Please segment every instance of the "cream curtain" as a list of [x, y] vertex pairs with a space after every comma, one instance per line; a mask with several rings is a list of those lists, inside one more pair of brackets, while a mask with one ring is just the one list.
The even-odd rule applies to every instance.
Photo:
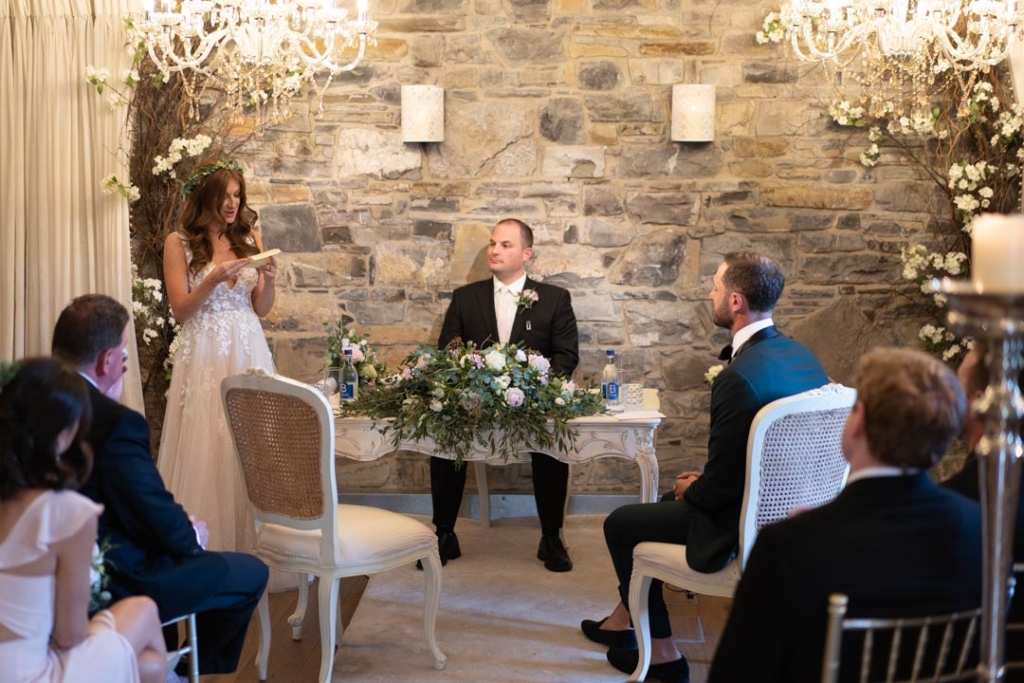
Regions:
[[[0, 251], [0, 358], [10, 359], [49, 353], [53, 325], [64, 306], [75, 296], [91, 292], [107, 293], [131, 309], [130, 259], [127, 204], [121, 196], [102, 194], [101, 180], [112, 172], [126, 180], [125, 155], [117, 151], [125, 132], [123, 107], [113, 108], [85, 80], [86, 66], [107, 67], [112, 85], [120, 82], [119, 73], [129, 66], [122, 21], [134, 0], [0, 0]], [[142, 403], [138, 367], [132, 334], [132, 367], [125, 384], [124, 402], [141, 411]]]

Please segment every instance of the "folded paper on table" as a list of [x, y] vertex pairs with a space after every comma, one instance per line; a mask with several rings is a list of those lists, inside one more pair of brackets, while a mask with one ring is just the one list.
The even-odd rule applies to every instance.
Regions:
[[257, 268], [264, 266], [269, 260], [271, 258], [281, 253], [281, 249], [275, 248], [260, 253], [252, 256], [248, 257], [249, 263], [245, 266]]

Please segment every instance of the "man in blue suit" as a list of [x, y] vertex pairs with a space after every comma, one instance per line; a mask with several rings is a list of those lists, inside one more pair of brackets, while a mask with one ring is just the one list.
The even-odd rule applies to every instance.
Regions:
[[[525, 265], [533, 255], [533, 232], [527, 224], [516, 219], [504, 219], [493, 227], [487, 250], [488, 265], [493, 277], [457, 288], [445, 316], [438, 343], [441, 349], [457, 338], [484, 347], [499, 343], [515, 343], [540, 353], [550, 361], [552, 374], [571, 375], [579, 360], [577, 326], [569, 292], [565, 289], [533, 280], [526, 275]], [[560, 537], [567, 492], [569, 465], [544, 454], [534, 452], [531, 456], [534, 491], [542, 532], [537, 556], [551, 572], [571, 571], [572, 563]], [[432, 456], [430, 463], [433, 515], [442, 563], [462, 556], [454, 529], [466, 482], [466, 467], [457, 468], [452, 460]], [[523, 293], [531, 290], [537, 296], [530, 304], [520, 303]]]
[[[708, 458], [703, 473], [684, 472], [675, 479], [674, 494], [658, 503], [622, 506], [605, 519], [605, 538], [619, 582], [620, 601], [610, 616], [601, 621], [584, 620], [580, 626], [589, 639], [610, 647], [607, 658], [619, 670], [631, 674], [639, 659], [627, 607], [634, 547], [641, 542], [651, 541], [686, 545], [688, 565], [700, 572], [720, 571], [735, 555], [746, 471], [746, 448], [750, 427], [757, 412], [769, 402], [822, 386], [829, 381], [823, 368], [810, 349], [776, 331], [771, 314], [784, 288], [785, 279], [779, 264], [769, 257], [751, 252], [735, 252], [727, 254], [714, 275], [711, 295], [714, 324], [732, 331], [732, 343], [723, 350], [721, 359], [729, 362], [712, 383]], [[652, 640], [651, 678], [666, 682], [689, 681], [688, 664], [674, 644], [660, 581], [652, 581], [649, 605]]]
[[[249, 621], [268, 580], [268, 569], [259, 559], [243, 553], [207, 552], [199, 540], [206, 526], [191, 519], [166, 488], [153, 460], [148, 426], [143, 416], [117, 402], [127, 359], [128, 312], [120, 303], [105, 295], [89, 294], [77, 298], [62, 311], [54, 330], [52, 353], [74, 368], [89, 382], [93, 417], [86, 439], [93, 451], [93, 468], [81, 493], [104, 506], [97, 531], [101, 543], [108, 544], [109, 589], [114, 599], [143, 594], [156, 601], [162, 621], [196, 612], [200, 674], [230, 673], [236, 670]], [[168, 636], [169, 649], [177, 649], [179, 645]]]
[[[851, 467], [847, 485], [834, 501], [764, 528], [757, 538], [738, 586], [728, 620], [710, 670], [709, 682], [816, 683], [821, 680], [829, 595], [841, 592], [849, 597], [848, 618], [915, 617], [977, 608], [981, 599], [982, 565], [981, 516], [978, 504], [931, 482], [927, 471], [940, 460], [960, 430], [966, 410], [965, 394], [951, 370], [936, 358], [908, 349], [880, 348], [861, 357], [853, 383], [858, 397], [843, 429], [842, 450]], [[843, 638], [839, 675], [841, 681], [856, 681], [862, 655], [857, 637]], [[896, 680], [906, 680], [917, 638], [907, 634], [897, 660]], [[885, 680], [886, 657], [875, 654], [870, 680]], [[941, 643], [942, 633], [931, 633], [933, 644]], [[930, 679], [933, 666], [924, 665]]]

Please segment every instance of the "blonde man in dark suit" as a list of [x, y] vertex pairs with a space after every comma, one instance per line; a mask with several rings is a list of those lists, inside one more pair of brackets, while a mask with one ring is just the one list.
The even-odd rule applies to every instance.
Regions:
[[[538, 352], [551, 361], [551, 372], [571, 376], [579, 361], [577, 326], [569, 292], [562, 288], [538, 282], [526, 276], [525, 266], [533, 254], [533, 233], [528, 225], [516, 219], [504, 219], [493, 227], [487, 250], [488, 265], [493, 277], [457, 288], [445, 316], [438, 343], [441, 349], [457, 338], [484, 347], [499, 343], [515, 343]], [[532, 453], [532, 465], [534, 492], [542, 529], [538, 557], [551, 572], [571, 571], [572, 563], [560, 537], [567, 491], [569, 465], [541, 453]], [[454, 461], [432, 456], [430, 464], [433, 520], [437, 532], [442, 563], [462, 556], [454, 528], [462, 500], [466, 477], [466, 467], [456, 468]], [[529, 306], [518, 305], [517, 300], [525, 290], [531, 290], [537, 297]]]

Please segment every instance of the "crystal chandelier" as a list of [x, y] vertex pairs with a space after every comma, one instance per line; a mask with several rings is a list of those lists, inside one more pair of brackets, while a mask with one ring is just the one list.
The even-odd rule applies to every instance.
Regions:
[[308, 85], [313, 88], [318, 97], [318, 115], [323, 113], [323, 96], [334, 75], [356, 68], [363, 59], [368, 42], [373, 43], [377, 23], [367, 18], [367, 0], [358, 0], [358, 17], [349, 20], [347, 9], [335, 7], [334, 0], [182, 0], [162, 0], [159, 12], [153, 8], [153, 0], [146, 0], [145, 19], [128, 22], [133, 41], [147, 53], [165, 81], [174, 73], [181, 73], [190, 102], [190, 116], [198, 116], [198, 99], [204, 87], [217, 88], [226, 93], [236, 112], [251, 106], [275, 123], [291, 115], [290, 100]]
[[844, 53], [866, 47], [889, 59], [914, 58], [925, 52], [934, 52], [944, 57], [954, 69], [973, 69], [998, 64], [1006, 57], [1022, 26], [1022, 15], [1016, 9], [1016, 0], [793, 0], [790, 4], [789, 35], [794, 52], [802, 60], [840, 59]]
[[780, 19], [795, 55], [802, 61], [821, 61], [831, 70], [838, 72], [837, 82], [843, 79], [857, 83], [872, 115], [929, 117], [932, 106], [929, 101], [938, 78], [954, 78], [959, 81], [963, 92], [970, 92], [979, 72], [986, 71], [1005, 59], [1024, 28], [1024, 14], [1017, 11], [1016, 0], [791, 0], [782, 10]]

